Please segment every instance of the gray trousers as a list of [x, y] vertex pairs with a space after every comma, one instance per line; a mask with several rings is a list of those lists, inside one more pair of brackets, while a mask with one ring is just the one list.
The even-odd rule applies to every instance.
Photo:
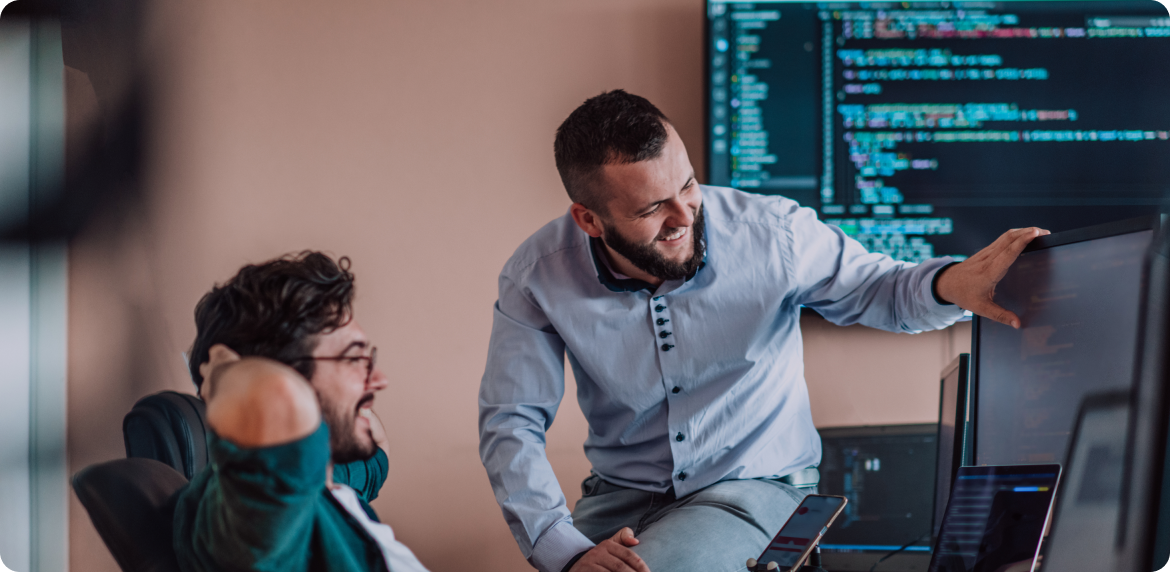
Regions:
[[595, 543], [607, 539], [624, 527], [631, 527], [640, 543], [632, 549], [644, 560], [652, 572], [733, 572], [744, 570], [747, 558], [757, 558], [806, 495], [815, 492], [815, 488], [803, 489], [775, 480], [762, 479], [730, 480], [717, 483], [682, 498], [675, 498], [673, 492], [653, 493], [611, 484], [593, 474], [582, 483], [583, 497], [576, 504], [572, 514], [574, 526]]

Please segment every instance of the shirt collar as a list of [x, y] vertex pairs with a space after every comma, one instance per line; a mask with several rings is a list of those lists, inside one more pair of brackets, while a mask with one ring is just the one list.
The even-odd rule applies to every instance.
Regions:
[[[596, 237], [590, 237], [589, 242], [591, 252], [598, 275], [599, 282], [612, 292], [634, 292], [645, 290], [651, 294], [656, 291], [656, 287], [649, 283], [639, 279], [624, 276], [620, 278], [615, 275], [616, 271], [612, 270], [605, 256], [605, 246], [603, 241]], [[703, 260], [699, 267], [685, 278], [684, 282], [689, 281], [705, 266], [708, 252], [705, 248]]]

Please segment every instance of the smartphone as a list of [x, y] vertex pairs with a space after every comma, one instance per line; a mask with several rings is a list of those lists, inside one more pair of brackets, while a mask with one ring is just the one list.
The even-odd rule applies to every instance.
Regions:
[[843, 510], [847, 502], [846, 496], [814, 495], [807, 495], [757, 560], [762, 566], [773, 561], [777, 563], [780, 571], [796, 571], [803, 565], [811, 552], [835, 519]]

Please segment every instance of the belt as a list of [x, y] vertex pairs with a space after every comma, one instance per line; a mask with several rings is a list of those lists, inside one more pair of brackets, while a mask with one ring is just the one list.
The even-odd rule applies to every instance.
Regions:
[[819, 483], [820, 477], [819, 470], [815, 467], [808, 467], [777, 479], [782, 482], [798, 488], [815, 488]]

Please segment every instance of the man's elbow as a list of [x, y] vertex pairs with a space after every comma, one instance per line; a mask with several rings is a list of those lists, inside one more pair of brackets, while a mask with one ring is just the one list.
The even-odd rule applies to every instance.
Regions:
[[270, 446], [291, 442], [311, 434], [320, 423], [320, 410], [315, 394], [306, 381], [296, 371], [281, 364], [267, 360], [247, 359], [224, 373], [214, 397], [209, 400], [207, 411], [208, 422], [217, 435], [240, 446], [252, 448]]

